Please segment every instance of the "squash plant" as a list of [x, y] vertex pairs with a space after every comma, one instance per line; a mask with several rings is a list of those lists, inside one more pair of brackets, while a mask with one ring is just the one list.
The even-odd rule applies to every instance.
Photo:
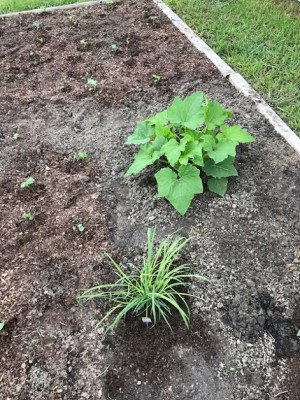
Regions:
[[239, 175], [233, 163], [236, 155], [236, 147], [241, 143], [249, 143], [255, 140], [248, 132], [237, 125], [229, 126], [224, 123], [233, 114], [228, 110], [216, 101], [210, 101], [203, 92], [197, 92], [183, 99], [176, 97], [168, 108], [152, 117], [138, 123], [133, 134], [128, 137], [126, 144], [140, 146], [139, 150], [132, 164], [126, 173], [125, 177], [137, 174], [150, 165], [156, 162], [162, 167], [155, 175], [158, 187], [158, 197], [165, 197], [182, 216], [186, 213], [195, 195], [203, 192], [203, 177], [207, 176], [207, 186], [210, 191], [222, 196], [226, 193], [228, 182], [228, 177]]

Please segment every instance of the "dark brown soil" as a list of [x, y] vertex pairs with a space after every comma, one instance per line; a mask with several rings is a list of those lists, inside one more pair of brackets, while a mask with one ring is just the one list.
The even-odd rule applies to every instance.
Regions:
[[[81, 362], [81, 371], [97, 359], [98, 354], [88, 354], [90, 341], [96, 345], [97, 341], [92, 333], [92, 339], [86, 337], [93, 327], [94, 319], [84, 334], [80, 328], [83, 319], [82, 308], [78, 308], [76, 298], [80, 291], [98, 282], [107, 281], [111, 274], [101, 262], [103, 251], [113, 247], [107, 213], [108, 203], [99, 187], [102, 171], [93, 158], [78, 162], [74, 158], [76, 148], [72, 152], [58, 153], [50, 146], [41, 143], [39, 135], [29, 131], [25, 133], [15, 121], [15, 115], [29, 112], [33, 119], [36, 111], [51, 103], [64, 104], [91, 96], [104, 107], [125, 103], [139, 97], [142, 92], [173, 95], [172, 88], [183, 75], [208, 79], [216, 74], [215, 69], [207, 60], [198, 55], [175, 62], [187, 45], [179, 35], [173, 41], [174, 27], [148, 3], [132, 8], [128, 2], [121, 6], [106, 6], [56, 13], [5, 19], [0, 22], [1, 83], [0, 92], [0, 112], [4, 117], [0, 138], [5, 162], [5, 148], [13, 155], [3, 171], [0, 184], [1, 246], [1, 316], [5, 323], [5, 329], [0, 333], [1, 353], [0, 394], [22, 399], [46, 397], [50, 399], [78, 399], [82, 393], [101, 398], [99, 382], [89, 391], [85, 382], [82, 392], [78, 382], [80, 375], [76, 363]], [[21, 190], [20, 183], [32, 175], [37, 182], [29, 188]], [[97, 79], [97, 90], [91, 94], [87, 85], [87, 78]], [[33, 221], [24, 221], [23, 213], [33, 213]], [[161, 75], [160, 84], [155, 84], [152, 74]], [[19, 130], [20, 138], [13, 142], [12, 133]], [[84, 233], [78, 232], [77, 224], [84, 224]], [[168, 349], [160, 348], [163, 358]], [[112, 44], [117, 44], [117, 51], [112, 50]], [[162, 371], [166, 366], [162, 358], [161, 362]], [[110, 215], [114, 205], [110, 200]], [[148, 357], [157, 351], [153, 347]], [[81, 39], [86, 39], [86, 44], [80, 44]], [[106, 381], [114, 385], [108, 376]], [[94, 381], [89, 377], [89, 386]]]
[[299, 372], [300, 370], [300, 354], [298, 353], [291, 359], [289, 363], [290, 367], [290, 372], [286, 384], [284, 388], [285, 388], [289, 389], [287, 391], [288, 393], [292, 393], [294, 399], [296, 399], [300, 398], [300, 388], [299, 390], [300, 384]]
[[[213, 339], [206, 335], [207, 328], [201, 319], [190, 325], [190, 331], [182, 328], [182, 320], [176, 316], [172, 321], [172, 325], [173, 333], [166, 325], [160, 324], [156, 328], [150, 327], [145, 330], [140, 321], [128, 319], [124, 324], [120, 325], [116, 332], [117, 337], [106, 339], [105, 343], [114, 354], [114, 362], [110, 365], [105, 382], [105, 387], [108, 398], [137, 400], [143, 397], [150, 398], [156, 395], [159, 390], [162, 390], [166, 383], [172, 384], [169, 376], [170, 372], [174, 366], [174, 357], [172, 353], [172, 348], [182, 346], [187, 347], [191, 347], [200, 351], [202, 355], [208, 363], [216, 356], [216, 343], [213, 343]], [[171, 400], [174, 395], [172, 392], [165, 395], [164, 399]], [[124, 354], [126, 354], [126, 363], [124, 363]]]
[[[299, 399], [299, 346], [295, 332], [300, 328], [298, 316], [299, 258], [299, 160], [290, 147], [255, 113], [252, 105], [235, 91], [204, 56], [198, 53], [149, 0], [128, 0], [116, 4], [0, 20], [0, 218], [0, 320], [5, 322], [5, 329], [0, 332], [0, 397], [4, 399], [67, 400], [97, 399], [160, 400], [240, 400]], [[247, 127], [257, 138], [257, 143], [240, 150], [236, 161], [240, 176], [230, 182], [228, 195], [221, 199], [208, 193], [196, 199], [186, 217], [182, 218], [164, 201], [156, 198], [154, 179], [147, 172], [125, 182], [123, 176], [136, 150], [123, 144], [136, 122], [164, 108], [176, 94], [184, 96], [196, 90], [203, 90], [235, 112], [234, 122]], [[139, 263], [144, 252], [146, 228], [154, 223], [157, 227], [158, 239], [178, 228], [185, 234], [198, 237], [183, 255], [198, 273], [211, 277], [212, 285], [192, 286], [192, 291], [201, 293], [204, 302], [192, 302], [191, 330], [186, 330], [175, 316], [172, 320], [174, 335], [162, 324], [148, 330], [139, 320], [126, 319], [115, 332], [103, 339], [103, 330], [92, 329], [108, 306], [100, 302], [78, 303], [76, 299], [84, 288], [115, 279], [111, 267], [102, 254], [109, 251], [122, 266], [130, 262]], [[78, 149], [88, 151], [88, 159], [78, 162], [73, 158]], [[20, 184], [31, 175], [37, 182], [29, 188], [21, 189]], [[90, 91], [86, 83], [90, 77], [97, 81], [96, 91]], [[33, 221], [25, 221], [22, 215], [31, 212], [34, 216]], [[152, 75], [159, 75], [162, 79], [156, 84]], [[84, 232], [78, 232], [77, 224], [84, 225]], [[12, 138], [14, 131], [20, 134], [18, 141]]]
[[[1, 237], [0, 241], [1, 263], [1, 313], [5, 320], [5, 330], [0, 333], [0, 339], [2, 351], [2, 381], [6, 387], [18, 387], [23, 378], [28, 379], [30, 369], [37, 365], [46, 365], [48, 373], [55, 374], [55, 365], [68, 361], [61, 352], [65, 344], [65, 338], [55, 333], [60, 327], [74, 335], [80, 328], [80, 315], [76, 307], [76, 298], [81, 290], [89, 286], [95, 278], [106, 280], [105, 271], [99, 271], [97, 267], [103, 251], [107, 249], [110, 237], [110, 231], [106, 215], [108, 207], [96, 187], [102, 172], [93, 160], [75, 161], [72, 155], [60, 155], [47, 148], [32, 141], [22, 140], [15, 146], [15, 155], [11, 161], [11, 166], [2, 177], [0, 184], [0, 193]], [[20, 184], [27, 176], [33, 176], [37, 182], [30, 187], [21, 189]], [[26, 221], [21, 215], [31, 212], [33, 216], [33, 221]], [[17, 398], [25, 399], [31, 394], [24, 389]], [[81, 234], [76, 227], [80, 222], [86, 228]], [[62, 384], [62, 377], [58, 377], [57, 385]], [[43, 387], [43, 382], [37, 383], [36, 388]]]
[[[189, 57], [181, 58], [180, 62], [175, 62], [187, 48], [187, 42], [177, 34], [177, 41], [173, 40], [174, 28], [169, 21], [159, 13], [157, 9], [149, 3], [142, 3], [135, 9], [128, 3], [121, 5], [97, 7], [93, 9], [88, 8], [50, 15], [46, 14], [8, 19], [0, 23], [0, 52], [2, 56], [0, 67], [2, 75], [2, 86], [6, 90], [1, 93], [0, 104], [1, 113], [13, 112], [23, 105], [27, 105], [38, 101], [39, 107], [50, 102], [70, 101], [88, 96], [87, 79], [92, 78], [97, 81], [97, 88], [94, 97], [104, 105], [121, 104], [149, 89], [153, 92], [170, 92], [171, 87], [187, 72], [191, 80], [196, 78], [210, 79], [216, 72], [213, 65], [194, 51]], [[155, 84], [152, 74], [161, 76], [160, 84]], [[82, 39], [87, 40], [87, 45], [79, 44]], [[33, 26], [36, 21], [39, 25], [38, 29]], [[117, 47], [116, 51], [111, 48], [114, 43]]]
[[[58, 261], [65, 260], [76, 260], [79, 264], [96, 255], [98, 246], [101, 250], [108, 240], [106, 214], [107, 207], [95, 187], [100, 180], [101, 171], [92, 160], [75, 161], [75, 155], [60, 155], [43, 146], [21, 140], [20, 145], [15, 148], [15, 155], [12, 161], [13, 168], [8, 171], [0, 182], [0, 190], [1, 200], [0, 211], [3, 218], [1, 247], [4, 264], [15, 265], [26, 263], [37, 263], [44, 260]], [[34, 177], [36, 182], [28, 188], [21, 188], [21, 182], [30, 176]], [[23, 218], [23, 213], [31, 213], [34, 220], [29, 221]], [[78, 223], [84, 225], [84, 230], [81, 234], [77, 227]]]

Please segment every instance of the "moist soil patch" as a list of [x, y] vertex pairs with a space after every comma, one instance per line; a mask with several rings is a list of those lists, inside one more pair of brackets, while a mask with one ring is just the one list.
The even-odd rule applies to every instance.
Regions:
[[[153, 400], [300, 399], [299, 342], [296, 335], [299, 328], [300, 223], [299, 218], [300, 200], [299, 157], [256, 112], [253, 104], [236, 92], [203, 55], [198, 53], [149, 0], [142, 0], [36, 15], [26, 15], [0, 20], [1, 83], [0, 88], [0, 214], [1, 218], [0, 317], [6, 324], [1, 333], [0, 395], [5, 399], [110, 399]], [[240, 176], [230, 180], [228, 193], [223, 199], [208, 193], [196, 197], [185, 217], [181, 217], [166, 201], [157, 198], [153, 169], [125, 181], [124, 175], [137, 149], [123, 144], [138, 121], [164, 109], [176, 95], [185, 96], [201, 89], [235, 113], [231, 124], [241, 124], [255, 136], [257, 142], [239, 148], [236, 164]], [[103, 252], [108, 252], [125, 267], [130, 262], [139, 265], [145, 252], [146, 229], [156, 224], [158, 241], [180, 227], [184, 235], [194, 237], [182, 256], [190, 264], [192, 271], [210, 278], [211, 284], [191, 283], [191, 292], [200, 294], [203, 300], [191, 300], [191, 327], [187, 331], [175, 314], [172, 318], [173, 333], [161, 323], [154, 327], [145, 327], [140, 320], [129, 317], [112, 333], [104, 337], [102, 328], [95, 330], [94, 326], [109, 305], [98, 302], [78, 303], [77, 298], [82, 290], [96, 284], [113, 281], [115, 275]], [[87, 151], [88, 158], [79, 162], [73, 158], [78, 150]], [[31, 175], [36, 183], [22, 190], [20, 184]], [[90, 91], [86, 81], [91, 78], [97, 81], [96, 90]], [[23, 220], [23, 213], [32, 213], [33, 221]], [[84, 225], [84, 231], [79, 233], [78, 224]], [[20, 137], [13, 141], [15, 131]], [[161, 76], [156, 83], [153, 75]]]

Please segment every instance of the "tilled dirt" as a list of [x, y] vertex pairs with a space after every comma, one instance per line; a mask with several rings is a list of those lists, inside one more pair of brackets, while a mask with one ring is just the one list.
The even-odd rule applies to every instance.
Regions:
[[[1, 257], [0, 276], [0, 317], [6, 324], [1, 334], [0, 393], [4, 399], [109, 399], [152, 400], [298, 399], [300, 383], [299, 362], [299, 341], [296, 336], [299, 325], [300, 194], [299, 157], [256, 113], [252, 104], [236, 92], [203, 55], [197, 53], [150, 1], [130, 1], [54, 13], [5, 19], [0, 22], [1, 81], [0, 90], [0, 172]], [[228, 193], [223, 199], [207, 193], [196, 198], [185, 217], [178, 215], [166, 201], [157, 198], [153, 169], [126, 180], [123, 176], [137, 149], [123, 145], [136, 122], [165, 108], [175, 95], [185, 96], [200, 89], [235, 112], [232, 122], [242, 124], [257, 138], [257, 142], [240, 148], [236, 161], [239, 177], [230, 180]], [[181, 227], [183, 234], [196, 236], [183, 255], [194, 271], [210, 278], [210, 285], [192, 284], [191, 290], [201, 294], [203, 301], [192, 301], [191, 329], [187, 331], [175, 316], [172, 322], [174, 334], [162, 325], [147, 330], [139, 320], [128, 319], [119, 326], [115, 333], [103, 338], [103, 330], [96, 331], [92, 328], [108, 306], [100, 302], [78, 303], [76, 298], [86, 287], [115, 279], [111, 267], [103, 255], [104, 251], [110, 252], [123, 265], [129, 262], [140, 263], [145, 250], [146, 228], [153, 225], [157, 226], [158, 240]], [[28, 189], [21, 189], [20, 183], [32, 175], [37, 182]], [[76, 161], [74, 156], [79, 149], [89, 152], [86, 160]], [[87, 84], [88, 77], [97, 80], [96, 91], [90, 91]], [[29, 212], [35, 215], [33, 221], [25, 221], [21, 215]], [[156, 84], [152, 75], [159, 75], [162, 79]], [[77, 224], [84, 225], [84, 232], [78, 232]], [[19, 132], [19, 139], [13, 140], [13, 132]]]

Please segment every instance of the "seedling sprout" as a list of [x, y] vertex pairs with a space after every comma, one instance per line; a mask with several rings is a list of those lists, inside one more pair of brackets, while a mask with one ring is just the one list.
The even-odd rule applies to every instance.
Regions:
[[22, 216], [24, 220], [28, 221], [32, 221], [34, 219], [34, 215], [31, 213], [24, 213]]
[[31, 177], [29, 177], [24, 181], [21, 183], [21, 188], [27, 188], [34, 184], [35, 183], [35, 179], [34, 178], [30, 176]]
[[88, 78], [87, 83], [88, 89], [91, 93], [92, 92], [96, 91], [97, 87], [97, 80], [90, 78]]
[[77, 228], [80, 233], [83, 233], [85, 230], [85, 226], [84, 228], [83, 224], [77, 224]]
[[88, 153], [82, 150], [80, 150], [76, 153], [75, 158], [76, 161], [81, 161], [87, 159], [88, 157]]

